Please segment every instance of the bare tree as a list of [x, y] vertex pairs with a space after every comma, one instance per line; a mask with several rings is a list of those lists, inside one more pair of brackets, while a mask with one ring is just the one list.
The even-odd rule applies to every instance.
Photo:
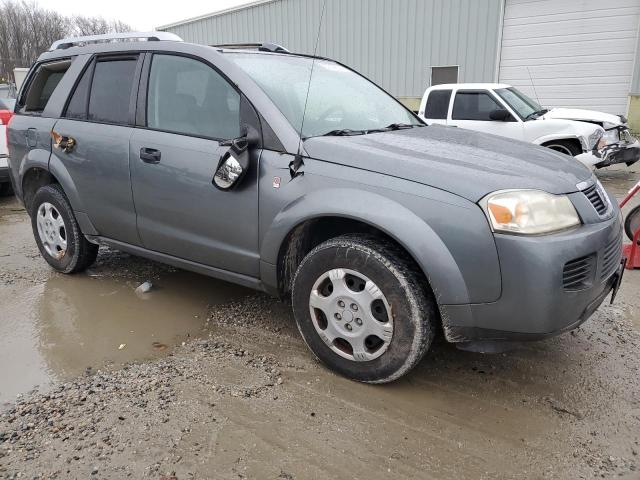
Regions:
[[85, 17], [81, 16], [65, 17], [54, 11], [43, 9], [34, 1], [0, 0], [0, 81], [12, 80], [14, 67], [28, 67], [37, 59], [38, 55], [47, 49], [54, 41], [67, 36], [76, 36], [128, 31], [132, 28], [118, 20], [107, 20], [101, 17]]

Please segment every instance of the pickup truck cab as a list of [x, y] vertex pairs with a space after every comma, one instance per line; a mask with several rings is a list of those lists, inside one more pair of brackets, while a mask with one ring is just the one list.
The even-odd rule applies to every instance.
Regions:
[[588, 166], [601, 167], [623, 162], [630, 165], [640, 158], [640, 146], [620, 117], [583, 110], [557, 109], [546, 109], [514, 87], [506, 84], [482, 83], [444, 84], [431, 87], [426, 90], [420, 105], [419, 116], [429, 124], [439, 124], [483, 132], [541, 145], [574, 157]]

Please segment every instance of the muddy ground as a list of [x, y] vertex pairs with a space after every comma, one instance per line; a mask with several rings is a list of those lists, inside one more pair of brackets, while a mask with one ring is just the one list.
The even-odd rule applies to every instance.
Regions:
[[[384, 386], [359, 385], [332, 374], [313, 359], [300, 338], [287, 305], [245, 289], [102, 248], [97, 264], [84, 274], [65, 277], [52, 272], [38, 255], [26, 214], [13, 199], [2, 198], [0, 206], [0, 478], [308, 479], [341, 478], [367, 479], [398, 478], [640, 478], [640, 271], [628, 272], [616, 304], [603, 306], [585, 325], [571, 333], [542, 342], [525, 344], [505, 354], [485, 355], [459, 351], [453, 346], [438, 340], [417, 369], [396, 383]], [[607, 187], [620, 197], [640, 176], [640, 167], [598, 173]], [[134, 288], [149, 279], [155, 286], [148, 294], [137, 295]]]

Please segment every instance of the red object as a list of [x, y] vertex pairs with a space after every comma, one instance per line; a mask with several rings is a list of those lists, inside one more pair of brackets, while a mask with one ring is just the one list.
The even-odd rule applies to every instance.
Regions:
[[8, 125], [8, 124], [14, 113], [13, 111], [4, 109], [0, 111], [0, 120], [4, 125]]
[[[640, 227], [634, 233], [632, 243], [623, 245], [623, 254], [627, 259], [626, 269], [640, 268], [640, 245], [638, 244], [640, 240]], [[640, 182], [638, 182], [629, 192], [627, 196], [620, 202], [620, 209], [636, 194], [640, 191]]]

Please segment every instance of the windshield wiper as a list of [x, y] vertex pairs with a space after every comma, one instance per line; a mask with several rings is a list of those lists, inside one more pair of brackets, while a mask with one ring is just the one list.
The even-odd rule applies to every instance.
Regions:
[[540, 116], [545, 114], [550, 110], [546, 109], [542, 109], [535, 111], [526, 116], [524, 120], [526, 121], [532, 119], [534, 115], [536, 116]]
[[424, 125], [416, 124], [397, 123], [393, 123], [384, 128], [390, 130], [395, 130], [408, 129], [416, 127], [423, 126]]
[[341, 129], [337, 129], [328, 132], [320, 136], [346, 136], [363, 135], [367, 133], [368, 132], [363, 130]]

